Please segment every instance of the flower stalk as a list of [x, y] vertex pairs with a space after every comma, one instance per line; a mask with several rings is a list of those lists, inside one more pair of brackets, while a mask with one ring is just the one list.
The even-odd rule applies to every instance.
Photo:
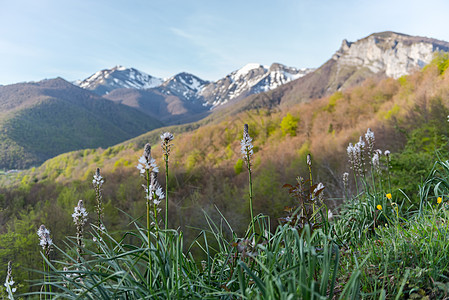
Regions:
[[241, 152], [246, 163], [246, 166], [248, 170], [249, 176], [249, 195], [250, 209], [251, 221], [252, 233], [255, 234], [254, 218], [253, 211], [253, 202], [252, 179], [252, 172], [251, 168], [252, 164], [251, 159], [253, 154], [253, 150], [252, 139], [249, 134], [248, 124], [244, 124], [243, 139], [242, 137], [241, 144]]
[[72, 215], [74, 223], [75, 224], [77, 233], [76, 232], [78, 258], [77, 259], [78, 263], [81, 263], [82, 249], [83, 245], [84, 247], [83, 240], [83, 236], [84, 226], [87, 221], [87, 219], [88, 213], [84, 207], [83, 202], [83, 200], [79, 200], [78, 205], [74, 207], [74, 212]]
[[[40, 240], [39, 244], [42, 248], [44, 256], [43, 259], [43, 272], [44, 270], [43, 286], [45, 294], [45, 298], [46, 300], [47, 290], [47, 272], [51, 271], [50, 270], [49, 267], [46, 262], [46, 258], [48, 261], [52, 247], [53, 242], [50, 236], [50, 231], [43, 225], [41, 225], [37, 232], [38, 235]], [[49, 285], [49, 290], [51, 294], [51, 285]]]
[[8, 299], [14, 299], [14, 297], [13, 293], [17, 292], [15, 287], [12, 287], [15, 282], [14, 281], [12, 275], [12, 263], [10, 260], [8, 263], [7, 276], [4, 285], [6, 289], [6, 291], [8, 295]]
[[[141, 175], [145, 177], [146, 181], [146, 187], [144, 184], [146, 203], [147, 231], [147, 239], [148, 251], [151, 247], [151, 227], [154, 223], [157, 238], [159, 229], [158, 222], [158, 213], [160, 210], [158, 206], [165, 196], [161, 188], [157, 182], [157, 174], [159, 170], [155, 160], [151, 155], [151, 146], [148, 142], [144, 148], [144, 153], [139, 159], [137, 167], [139, 170]], [[148, 262], [149, 266], [148, 272], [149, 276], [149, 282], [152, 281], [151, 255], [149, 250]], [[153, 218], [154, 222], [151, 222]]]
[[[311, 189], [313, 185], [312, 170], [312, 161], [310, 153], [309, 155], [308, 153], [306, 161], [308, 167], [309, 173], [309, 177], [310, 185]], [[315, 201], [313, 201], [312, 204], [312, 214], [314, 217], [314, 222], [316, 222], [316, 218], [315, 213], [316, 210], [315, 205]], [[313, 198], [315, 193], [315, 191], [312, 196]]]
[[96, 198], [96, 202], [97, 222], [97, 226], [98, 236], [101, 237], [102, 233], [102, 229], [104, 228], [102, 220], [103, 213], [103, 209], [102, 198], [101, 188], [104, 182], [104, 178], [101, 176], [100, 172], [100, 168], [97, 168], [95, 173], [93, 177], [93, 184], [95, 192]]
[[174, 139], [173, 133], [172, 135], [170, 132], [166, 132], [160, 136], [161, 140], [161, 145], [163, 152], [163, 156], [165, 163], [166, 176], [165, 197], [165, 230], [169, 229], [168, 228], [168, 177], [169, 173], [168, 172], [168, 167], [169, 157], [171, 149], [172, 144], [169, 143]]

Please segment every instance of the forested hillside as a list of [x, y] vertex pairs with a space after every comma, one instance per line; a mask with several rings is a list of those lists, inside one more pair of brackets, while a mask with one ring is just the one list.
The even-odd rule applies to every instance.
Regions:
[[147, 131], [162, 126], [161, 122], [127, 106], [114, 103], [75, 86], [60, 78], [33, 83], [22, 83], [0, 87], [0, 169], [21, 169], [40, 164], [46, 160], [59, 154], [78, 149], [93, 147], [105, 147], [113, 145]]
[[[53, 229], [54, 242], [61, 245], [64, 236], [73, 234], [71, 212], [79, 199], [85, 200], [85, 206], [94, 219], [95, 193], [92, 188], [92, 176], [98, 166], [106, 180], [103, 186], [105, 224], [109, 229], [126, 227], [129, 221], [124, 212], [139, 218], [145, 210], [144, 192], [141, 187], [143, 183], [136, 166], [146, 142], [151, 142], [153, 155], [159, 165], [163, 165], [159, 136], [165, 131], [173, 132], [175, 137], [170, 158], [169, 191], [169, 227], [182, 229], [188, 240], [194, 239], [197, 229], [206, 227], [205, 212], [213, 218], [219, 217], [217, 207], [239, 233], [248, 225], [247, 174], [240, 150], [243, 126], [247, 122], [254, 146], [253, 176], [254, 212], [270, 215], [275, 220], [284, 215], [283, 208], [293, 202], [286, 189], [281, 188], [286, 183], [294, 183], [296, 176], [308, 177], [306, 155], [311, 153], [314, 178], [325, 185], [324, 195], [328, 206], [335, 212], [343, 196], [342, 174], [349, 171], [346, 152], [348, 143], [356, 143], [369, 127], [375, 134], [376, 148], [391, 151], [391, 182], [394, 189], [401, 188], [411, 199], [407, 206], [417, 205], [417, 190], [420, 177], [424, 180], [438, 155], [444, 157], [449, 154], [447, 143], [449, 132], [447, 117], [449, 113], [449, 90], [448, 55], [442, 54], [421, 71], [398, 79], [368, 80], [358, 86], [321, 99], [285, 108], [274, 106], [221, 116], [212, 114], [209, 119], [197, 123], [155, 130], [113, 147], [81, 150], [60, 155], [47, 161], [41, 166], [17, 174], [1, 175], [0, 203], [1, 207], [0, 219], [2, 231], [0, 241], [1, 273], [6, 270], [7, 261], [13, 256], [18, 267], [37, 267], [40, 262], [35, 234], [36, 229], [42, 223]], [[18, 281], [32, 276], [29, 271], [18, 269], [15, 277]], [[349, 194], [355, 193], [355, 185], [350, 179]], [[164, 172], [161, 167], [160, 183], [165, 187]]]

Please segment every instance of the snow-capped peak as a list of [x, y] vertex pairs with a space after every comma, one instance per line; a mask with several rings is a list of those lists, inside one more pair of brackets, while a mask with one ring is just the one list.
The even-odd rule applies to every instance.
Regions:
[[312, 69], [303, 69], [299, 70], [295, 68], [288, 67], [281, 64], [275, 63], [269, 67], [254, 63], [246, 65], [240, 69], [231, 73], [224, 78], [208, 85], [199, 93], [205, 100], [206, 104], [213, 107], [224, 104], [231, 100], [244, 98], [252, 94], [268, 91], [276, 88], [286, 83], [299, 78], [312, 71]]
[[112, 70], [116, 69], [114, 70], [123, 71], [127, 69], [127, 68], [123, 66], [119, 65], [118, 65], [112, 69]]
[[243, 67], [235, 72], [233, 75], [234, 78], [238, 79], [238, 78], [246, 76], [247, 74], [253, 70], [261, 68], [266, 69], [261, 65], [257, 63], [250, 63], [248, 64], [247, 64]]
[[215, 107], [226, 103], [231, 100], [237, 100], [253, 94], [268, 91], [276, 88], [282, 85], [305, 75], [313, 70], [310, 69], [298, 69], [275, 63], [270, 66], [266, 66], [256, 63], [250, 63], [215, 82], [209, 82], [201, 79], [189, 73], [183, 72], [164, 80], [152, 76], [133, 68], [129, 68], [119, 65], [112, 68], [99, 71], [81, 82], [77, 82], [80, 87], [90, 90], [100, 95], [104, 95], [115, 89], [123, 88], [142, 89], [156, 88], [165, 95], [173, 95], [189, 101], [200, 101], [204, 106]]
[[105, 69], [97, 72], [91, 76], [79, 83], [80, 88], [91, 90], [101, 95], [106, 94], [115, 89], [122, 88], [148, 89], [160, 86], [163, 82], [163, 80], [155, 77], [133, 68], [127, 68], [119, 65], [109, 69]]
[[166, 80], [162, 85], [165, 89], [166, 92], [177, 95], [181, 96], [190, 100], [198, 98], [198, 94], [209, 82], [201, 79], [193, 75], [188, 73], [182, 72]]

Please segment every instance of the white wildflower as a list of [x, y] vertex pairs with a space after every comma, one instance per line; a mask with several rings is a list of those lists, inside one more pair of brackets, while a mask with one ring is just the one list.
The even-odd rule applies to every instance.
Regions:
[[87, 221], [88, 212], [86, 210], [83, 205], [83, 200], [79, 200], [78, 204], [74, 209], [74, 213], [72, 214], [73, 220], [76, 226], [83, 226]]
[[353, 146], [353, 156], [354, 154], [353, 161], [354, 159], [353, 166], [354, 172], [356, 172], [359, 176], [363, 175], [365, 170], [364, 159], [365, 143], [362, 138], [361, 136], [358, 142]]
[[325, 188], [323, 184], [323, 183], [320, 182], [316, 187], [313, 192], [313, 194], [315, 194]]
[[380, 157], [378, 152], [376, 152], [378, 151], [374, 152], [374, 154], [372, 158], [372, 165], [374, 170], [379, 174], [381, 173], [380, 162]]
[[389, 157], [390, 153], [390, 151], [389, 150], [385, 150], [384, 155], [388, 157]]
[[101, 221], [103, 213], [102, 197], [101, 188], [102, 184], [104, 183], [104, 179], [103, 178], [100, 174], [100, 170], [98, 167], [94, 176], [94, 180], [93, 180], [96, 199], [97, 224], [98, 226], [100, 225], [102, 221]]
[[173, 134], [169, 132], [164, 132], [166, 133], [163, 133], [160, 137], [163, 142], [167, 143], [173, 140], [174, 138]]
[[352, 143], [349, 143], [348, 147], [347, 148], [347, 154], [349, 159], [349, 163], [350, 163], [352, 169], [355, 171], [355, 163], [356, 159], [355, 158], [356, 154], [356, 150]]
[[161, 147], [163, 151], [164, 155], [164, 159], [167, 163], [168, 161], [171, 149], [172, 144], [169, 143], [174, 139], [174, 138], [173, 134], [169, 132], [166, 132], [160, 136], [161, 140]]
[[38, 235], [40, 239], [40, 245], [44, 251], [46, 255], [48, 255], [50, 250], [53, 243], [51, 238], [50, 237], [50, 231], [43, 225], [41, 225], [37, 232]]
[[333, 214], [331, 210], [329, 208], [328, 211], [328, 220], [331, 220], [333, 218]]
[[348, 187], [349, 179], [349, 173], [345, 172], [344, 174], [343, 172], [342, 179], [343, 177], [343, 182], [345, 189]]
[[312, 165], [311, 156], [309, 153], [307, 156], [307, 158], [306, 162], [309, 167], [309, 169]]
[[159, 172], [155, 159], [151, 157], [151, 146], [147, 143], [145, 146], [144, 153], [138, 160], [139, 163], [136, 168], [140, 170], [140, 174], [143, 175], [147, 172], [146, 171], [158, 173]]
[[13, 297], [12, 293], [16, 292], [16, 288], [12, 288], [13, 284], [15, 283], [12, 276], [12, 264], [10, 260], [8, 263], [8, 265], [7, 276], [4, 285], [6, 288], [8, 295], [8, 299], [13, 299]]
[[361, 136], [360, 135], [358, 143], [356, 143], [356, 148], [358, 147], [359, 150], [363, 152], [365, 149], [365, 142]]
[[375, 139], [374, 132], [369, 128], [368, 128], [366, 133], [365, 134], [365, 138], [367, 142], [368, 146], [368, 156], [371, 158], [373, 154], [374, 148]]
[[150, 203], [152, 203], [156, 206], [158, 206], [165, 197], [165, 196], [162, 189], [156, 181], [155, 183], [151, 184], [150, 183], [150, 188], [149, 192], [146, 188], [146, 194], [147, 194], [146, 198], [148, 199]]
[[245, 123], [244, 128], [243, 137], [241, 141], [241, 152], [247, 164], [247, 167], [250, 168], [251, 166], [251, 157], [253, 154], [253, 150], [252, 139], [249, 135], [248, 130], [248, 125], [246, 124]]
[[96, 186], [101, 187], [101, 186], [104, 182], [104, 180], [102, 176], [100, 174], [100, 170], [101, 169], [97, 168], [96, 172], [93, 177], [93, 182], [94, 186]]
[[87, 212], [83, 205], [83, 201], [79, 199], [78, 205], [74, 207], [74, 212], [72, 215], [74, 223], [75, 224], [77, 233], [76, 232], [77, 243], [79, 247], [77, 249], [78, 254], [79, 254], [77, 259], [78, 259], [79, 264], [81, 262], [82, 248], [80, 248], [84, 246], [83, 241], [83, 233], [84, 229], [83, 227], [87, 220], [88, 213]]

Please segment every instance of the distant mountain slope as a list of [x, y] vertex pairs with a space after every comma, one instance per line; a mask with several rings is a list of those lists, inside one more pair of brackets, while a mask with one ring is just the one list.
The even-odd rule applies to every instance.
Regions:
[[221, 105], [228, 103], [230, 101], [235, 102], [250, 95], [269, 91], [277, 88], [291, 81], [299, 78], [311, 72], [313, 69], [302, 69], [300, 70], [282, 65], [274, 62], [269, 68], [258, 64], [248, 64], [242, 68], [231, 73], [222, 79], [207, 85], [200, 93], [206, 103], [215, 107]]
[[418, 70], [431, 61], [435, 53], [442, 51], [449, 52], [449, 43], [431, 38], [411, 36], [392, 32], [379, 32], [354, 42], [343, 40], [341, 48], [330, 59], [317, 69], [294, 81], [285, 84], [275, 90], [251, 96], [235, 106], [225, 109], [229, 111], [240, 111], [252, 108], [281, 105], [290, 105], [319, 98], [358, 84], [369, 78], [374, 77], [378, 78], [391, 77], [395, 78], [412, 73], [413, 71]]
[[190, 101], [194, 102], [200, 100], [200, 94], [203, 89], [211, 83], [201, 79], [194, 75], [184, 72], [182, 72], [166, 80], [160, 87], [165, 94], [170, 95], [175, 95]]
[[[111, 89], [109, 93], [102, 96], [107, 99], [133, 107], [168, 124], [179, 124], [198, 120], [210, 114], [212, 109], [223, 105], [229, 102], [235, 103], [249, 95], [260, 93], [274, 89], [286, 83], [301, 77], [310, 72], [311, 69], [298, 70], [279, 64], [273, 64], [268, 68], [258, 64], [249, 64], [240, 69], [215, 82], [209, 82], [201, 79], [194, 75], [183, 72], [169, 78], [160, 85], [151, 89], [137, 88], [121, 89], [117, 88]], [[108, 85], [107, 89], [114, 88]]]
[[[77, 83], [80, 87], [90, 90], [111, 100], [125, 104], [132, 103], [136, 104], [135, 97], [139, 94], [139, 105], [133, 107], [149, 106], [144, 102], [152, 103], [158, 99], [176, 97], [176, 101], [169, 99], [165, 102], [170, 103], [176, 102], [177, 110], [183, 110], [187, 113], [196, 113], [199, 109], [202, 114], [205, 110], [220, 106], [230, 101], [235, 102], [250, 95], [272, 90], [286, 83], [299, 78], [312, 71], [312, 69], [298, 69], [275, 63], [268, 67], [257, 64], [249, 64], [217, 81], [213, 82], [206, 81], [186, 72], [180, 73], [163, 81], [132, 68], [117, 67], [100, 71], [86, 79]], [[157, 115], [163, 120], [170, 120], [174, 116], [170, 113], [166, 115]], [[192, 105], [197, 106], [204, 106], [203, 110], [196, 106], [193, 111], [186, 107]], [[191, 116], [193, 121], [199, 117]], [[125, 92], [123, 89], [134, 90]], [[148, 112], [144, 107], [141, 111]], [[113, 92], [120, 89], [120, 92]]]
[[110, 146], [143, 133], [149, 130], [162, 126], [161, 122], [127, 106], [114, 103], [73, 85], [59, 78], [35, 83], [24, 83], [0, 87], [0, 168], [22, 168], [41, 163], [47, 159], [64, 152], [85, 148]]
[[155, 89], [142, 90], [132, 89], [116, 89], [103, 97], [115, 102], [129, 106], [137, 109], [151, 117], [156, 118], [167, 124], [179, 124], [196, 121], [206, 116], [210, 113], [210, 110], [200, 102], [196, 101], [190, 101], [181, 94], [177, 95], [162, 87]]
[[[235, 110], [240, 111], [251, 108], [280, 105], [289, 105], [325, 96], [342, 89], [356, 85], [371, 77], [376, 77], [380, 78], [389, 77], [397, 78], [421, 68], [430, 62], [435, 52], [444, 51], [449, 51], [449, 43], [430, 38], [413, 36], [392, 32], [379, 32], [354, 42], [343, 41], [341, 46], [332, 57], [319, 68], [315, 70], [305, 69], [300, 70], [275, 63], [268, 67], [257, 64], [249, 64], [214, 82], [208, 82], [186, 73], [179, 74], [152, 88], [158, 96], [158, 100], [171, 96], [177, 96], [176, 101], [172, 99], [164, 102], [176, 103], [177, 110], [185, 111], [186, 115], [195, 113], [186, 107], [186, 103], [197, 105], [196, 111], [200, 111], [202, 117], [205, 113], [197, 104], [201, 104], [209, 108], [218, 109], [225, 107], [224, 111]], [[145, 100], [147, 96], [155, 93], [141, 93], [140, 102], [154, 102], [153, 98]], [[133, 101], [125, 98], [119, 99], [116, 94], [111, 99], [126, 104]], [[173, 120], [173, 115], [158, 115], [162, 120]], [[146, 88], [141, 84], [134, 87], [141, 90]], [[200, 118], [194, 115], [191, 120]], [[140, 110], [149, 113], [147, 109]], [[120, 92], [123, 97], [126, 93]], [[225, 108], [228, 102], [230, 107]]]
[[141, 71], [131, 68], [126, 68], [122, 66], [117, 66], [111, 69], [106, 69], [99, 71], [82, 81], [77, 83], [80, 87], [94, 92], [97, 94], [102, 95], [106, 94], [115, 89], [123, 88], [146, 89], [156, 87], [162, 84], [163, 80], [159, 78], [156, 78]]
[[[440, 132], [445, 132], [446, 137], [449, 133], [447, 127], [437, 125], [446, 122], [449, 111], [449, 101], [447, 85], [449, 81], [448, 62], [447, 57], [440, 67], [438, 59], [425, 69], [399, 80], [391, 79], [370, 79], [355, 87], [309, 103], [300, 103], [289, 106], [278, 106], [272, 112], [265, 109], [246, 111], [219, 119], [215, 112], [208, 118], [195, 123], [158, 129], [122, 143], [107, 150], [93, 150], [81, 158], [82, 151], [62, 155], [45, 163], [34, 171], [26, 171], [28, 180], [59, 180], [65, 182], [79, 179], [88, 180], [98, 164], [98, 160], [103, 161], [102, 168], [111, 182], [117, 182], [116, 178], [125, 174], [134, 177], [137, 182], [138, 173], [133, 165], [140, 155], [145, 144], [159, 145], [159, 136], [165, 129], [173, 132], [175, 137], [171, 160], [173, 181], [182, 192], [172, 193], [172, 203], [198, 203], [198, 208], [221, 203], [231, 216], [236, 204], [229, 205], [229, 199], [235, 199], [236, 191], [240, 195], [247, 195], [247, 175], [238, 163], [241, 158], [240, 141], [244, 122], [248, 123], [255, 150], [254, 157], [259, 160], [254, 166], [255, 187], [260, 209], [273, 206], [274, 198], [282, 208], [289, 199], [285, 191], [273, 197], [272, 190], [280, 190], [284, 182], [292, 182], [297, 175], [308, 174], [306, 155], [311, 152], [314, 162], [314, 173], [326, 186], [326, 195], [340, 198], [343, 191], [341, 174], [348, 171], [346, 148], [349, 142], [354, 143], [369, 127], [376, 133], [376, 148], [396, 152], [403, 148], [409, 138], [414, 139], [413, 131], [419, 129], [422, 135], [430, 137], [422, 140], [418, 138], [416, 147], [423, 147], [433, 153], [432, 142], [434, 138], [441, 138]], [[280, 125], [289, 113], [293, 118], [290, 133], [285, 132]], [[196, 197], [190, 198], [194, 192], [189, 183], [208, 194], [198, 202]], [[278, 89], [270, 92], [272, 99], [283, 99]], [[161, 149], [157, 146], [154, 150], [154, 157], [161, 163]], [[219, 202], [223, 195], [230, 198]], [[85, 175], [87, 170], [91, 170], [89, 176]], [[110, 196], [119, 194], [111, 191]], [[182, 217], [185, 210], [179, 210]], [[111, 184], [111, 189], [119, 188]], [[139, 198], [137, 190], [135, 200]]]

